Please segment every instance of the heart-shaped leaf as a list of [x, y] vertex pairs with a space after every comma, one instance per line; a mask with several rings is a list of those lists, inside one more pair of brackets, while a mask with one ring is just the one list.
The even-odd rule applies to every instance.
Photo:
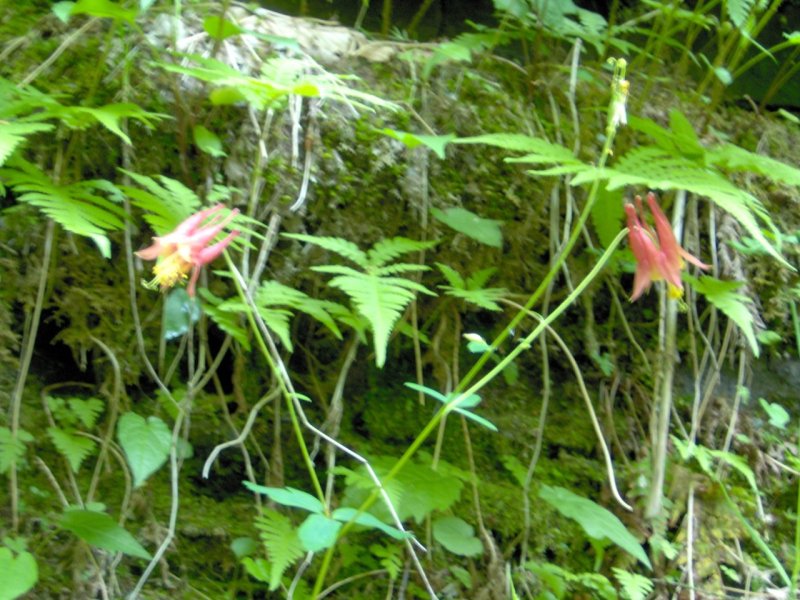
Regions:
[[119, 421], [117, 436], [126, 456], [133, 475], [134, 486], [138, 487], [165, 463], [169, 455], [171, 444], [171, 433], [165, 423], [157, 417], [151, 415], [147, 420], [135, 413], [131, 412], [122, 415]]
[[31, 589], [38, 580], [38, 567], [34, 556], [28, 552], [22, 551], [15, 557], [10, 549], [5, 547], [0, 547], [0, 583], [0, 600], [12, 600], [21, 596]]

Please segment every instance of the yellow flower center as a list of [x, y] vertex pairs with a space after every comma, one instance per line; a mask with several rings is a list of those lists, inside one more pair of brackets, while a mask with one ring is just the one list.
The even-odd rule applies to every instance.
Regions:
[[172, 287], [181, 280], [186, 279], [188, 274], [192, 267], [192, 263], [188, 262], [182, 257], [180, 252], [177, 250], [159, 260], [153, 268], [153, 272], [155, 276], [152, 282], [153, 286], [157, 284], [164, 288], [168, 288]]

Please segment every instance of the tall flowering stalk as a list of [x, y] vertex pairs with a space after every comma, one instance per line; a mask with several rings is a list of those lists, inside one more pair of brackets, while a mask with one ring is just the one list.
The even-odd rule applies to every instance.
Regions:
[[[221, 241], [211, 244], [214, 239], [238, 213], [238, 209], [232, 210], [228, 216], [223, 218], [218, 213], [225, 208], [220, 204], [193, 214], [177, 226], [175, 230], [163, 236], [154, 236], [152, 245], [137, 252], [136, 255], [144, 260], [158, 260], [153, 268], [154, 278], [150, 284], [160, 286], [162, 290], [172, 287], [177, 283], [185, 279], [191, 270], [187, 291], [190, 297], [195, 297], [196, 285], [202, 267], [216, 259], [240, 232], [232, 231]], [[203, 226], [203, 222], [210, 217], [210, 221]]]
[[658, 203], [654, 194], [650, 192], [646, 198], [655, 222], [655, 231], [643, 218], [644, 212], [640, 195], [635, 198], [636, 205], [628, 203], [625, 206], [629, 235], [629, 243], [637, 263], [634, 279], [634, 286], [631, 301], [638, 299], [651, 285], [655, 281], [665, 280], [668, 285], [668, 293], [671, 298], [678, 299], [683, 296], [683, 287], [681, 279], [681, 273], [687, 261], [702, 269], [709, 269], [707, 265], [681, 247], [676, 238], [671, 225]]

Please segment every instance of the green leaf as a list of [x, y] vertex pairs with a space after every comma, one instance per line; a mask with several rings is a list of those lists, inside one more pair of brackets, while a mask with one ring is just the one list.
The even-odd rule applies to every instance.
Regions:
[[619, 582], [623, 591], [623, 597], [627, 600], [646, 600], [653, 589], [653, 581], [642, 575], [626, 571], [616, 567], [611, 567], [615, 577]]
[[7, 122], [0, 119], [0, 166], [2, 166], [18, 146], [27, 140], [27, 136], [34, 133], [52, 130], [54, 126], [50, 124], [43, 123], [17, 122]]
[[457, 555], [472, 557], [481, 555], [483, 552], [483, 546], [479, 539], [475, 537], [473, 527], [458, 517], [451, 516], [436, 519], [433, 523], [433, 533], [434, 539], [450, 552]]
[[[393, 479], [383, 483], [401, 521], [411, 517], [419, 523], [433, 511], [446, 511], [460, 498], [463, 482], [444, 461], [440, 461], [438, 469], [434, 470], [426, 464], [407, 463]], [[363, 467], [348, 472], [347, 481], [348, 486], [342, 504], [346, 506], [359, 506], [374, 488], [374, 483], [367, 475]], [[371, 463], [379, 478], [388, 473], [397, 460], [392, 457], [375, 457]], [[371, 509], [378, 519], [384, 522], [394, 521], [385, 506], [377, 505]]]
[[454, 143], [463, 144], [484, 144], [508, 150], [529, 153], [525, 156], [508, 160], [511, 162], [520, 162], [538, 164], [572, 164], [583, 165], [568, 148], [550, 142], [542, 138], [533, 137], [517, 134], [490, 134], [454, 140]]
[[769, 418], [769, 424], [779, 429], [784, 429], [790, 420], [790, 415], [779, 403], [771, 403], [763, 398], [759, 398], [759, 403], [767, 414]]
[[230, 545], [231, 550], [237, 558], [241, 558], [255, 554], [258, 550], [258, 544], [253, 538], [245, 536], [243, 537], [238, 537], [233, 540]]
[[226, 156], [222, 146], [222, 142], [216, 134], [201, 125], [198, 125], [193, 128], [194, 142], [200, 150], [214, 157], [222, 157]]
[[311, 552], [317, 552], [329, 548], [335, 544], [338, 533], [342, 526], [341, 522], [334, 520], [322, 514], [311, 514], [305, 520], [298, 529], [298, 537], [305, 550]]
[[0, 584], [0, 600], [14, 600], [31, 590], [38, 580], [38, 567], [35, 557], [27, 551], [23, 551], [14, 556], [10, 548], [0, 547]]
[[166, 295], [162, 320], [162, 328], [164, 339], [169, 340], [179, 337], [187, 333], [192, 325], [199, 320], [201, 313], [199, 301], [189, 296], [185, 288], [179, 287], [174, 288]]
[[60, 526], [64, 529], [70, 531], [91, 545], [112, 552], [120, 552], [132, 556], [149, 560], [151, 555], [129, 532], [120, 526], [106, 513], [79, 509], [70, 509], [65, 511], [60, 521]]
[[119, 19], [133, 24], [137, 15], [137, 10], [133, 9], [126, 10], [118, 4], [109, 0], [78, 0], [72, 8], [71, 14], [85, 14], [93, 17]]
[[0, 427], [0, 474], [8, 472], [12, 465], [18, 464], [25, 454], [25, 444], [32, 442], [34, 438], [30, 433], [18, 428], [16, 437], [12, 435], [11, 429], [4, 427]]
[[48, 427], [47, 432], [53, 443], [57, 449], [68, 461], [73, 472], [76, 474], [82, 462], [95, 448], [96, 444], [92, 439], [82, 436], [76, 434], [70, 430], [61, 429], [56, 427]]
[[334, 252], [364, 268], [368, 266], [367, 255], [354, 243], [341, 238], [316, 236], [301, 234], [283, 233], [284, 237], [317, 245], [329, 251]]
[[223, 40], [233, 36], [241, 34], [243, 31], [238, 25], [228, 20], [215, 16], [209, 16], [204, 19], [203, 28], [213, 40]]
[[351, 521], [368, 528], [378, 529], [395, 539], [400, 540], [406, 539], [412, 537], [409, 533], [402, 531], [383, 522], [370, 513], [360, 512], [353, 508], [347, 507], [342, 507], [335, 510], [331, 515], [333, 519], [345, 523]]
[[737, 325], [744, 335], [755, 357], [759, 356], [760, 351], [758, 342], [755, 334], [754, 319], [753, 313], [748, 305], [753, 302], [746, 296], [736, 293], [736, 290], [742, 286], [744, 282], [732, 281], [722, 281], [709, 276], [702, 276], [698, 279], [690, 276], [685, 276], [695, 290], [701, 294], [713, 305], [727, 316]]
[[610, 191], [601, 187], [598, 191], [596, 200], [591, 211], [591, 220], [601, 244], [604, 248], [608, 247], [622, 228], [624, 220], [624, 208], [623, 195], [621, 191]]
[[90, 429], [94, 427], [97, 421], [97, 418], [102, 412], [105, 407], [105, 403], [101, 400], [97, 398], [90, 398], [86, 399], [76, 398], [69, 398], [67, 401], [72, 412], [78, 419], [85, 428]]
[[539, 491], [539, 497], [544, 500], [564, 516], [578, 522], [588, 536], [595, 540], [607, 540], [613, 543], [633, 556], [649, 568], [653, 568], [641, 545], [618, 518], [608, 510], [589, 499], [579, 496], [564, 488], [542, 485]]
[[415, 134], [386, 128], [379, 131], [382, 133], [401, 142], [411, 150], [419, 146], [425, 146], [430, 149], [441, 159], [445, 160], [445, 147], [457, 137], [453, 134], [441, 135], [440, 136]]
[[242, 325], [240, 315], [238, 311], [219, 310], [218, 306], [223, 303], [223, 300], [215, 296], [206, 288], [199, 288], [198, 295], [205, 301], [201, 308], [221, 330], [230, 335], [246, 350], [250, 350], [249, 334], [247, 329]]
[[49, 177], [36, 166], [20, 158], [17, 153], [0, 172], [0, 177], [5, 185], [14, 190], [17, 201], [35, 206], [67, 230], [82, 236], [104, 236], [108, 230], [122, 229], [125, 212], [120, 206], [100, 196], [97, 191], [107, 191], [107, 181], [102, 183], [90, 180], [64, 185], [55, 184]]
[[92, 118], [129, 145], [133, 144], [129, 137], [120, 127], [120, 121], [126, 119], [136, 119], [152, 129], [155, 122], [167, 118], [167, 115], [148, 112], [137, 105], [132, 103], [116, 103], [95, 108], [87, 107], [69, 107], [66, 117], [84, 115]]
[[67, 24], [69, 20], [72, 10], [74, 6], [75, 2], [74, 1], [63, 1], [57, 2], [51, 6], [51, 10], [53, 13], [62, 23]]
[[264, 509], [261, 515], [256, 518], [255, 525], [260, 532], [260, 536], [267, 552], [270, 561], [269, 588], [272, 592], [279, 587], [282, 573], [300, 557], [304, 554], [304, 549], [297, 532], [287, 517], [271, 509]]
[[133, 412], [127, 412], [120, 417], [117, 428], [117, 437], [124, 451], [133, 475], [134, 487], [139, 487], [166, 462], [170, 452], [172, 435], [165, 423], [159, 418], [155, 416], [144, 418]]
[[443, 210], [432, 208], [431, 212], [436, 219], [453, 229], [479, 242], [492, 247], [501, 248], [503, 239], [501, 229], [502, 221], [483, 218], [468, 210], [458, 207], [453, 207]]
[[266, 583], [270, 583], [271, 579], [271, 568], [269, 562], [260, 557], [254, 558], [247, 556], [241, 559], [241, 562], [248, 574], [257, 580]]
[[320, 513], [324, 512], [324, 507], [320, 500], [305, 491], [290, 487], [283, 488], [267, 487], [246, 480], [242, 482], [250, 491], [268, 496], [272, 500], [281, 505], [294, 507], [309, 511], [313, 513]]

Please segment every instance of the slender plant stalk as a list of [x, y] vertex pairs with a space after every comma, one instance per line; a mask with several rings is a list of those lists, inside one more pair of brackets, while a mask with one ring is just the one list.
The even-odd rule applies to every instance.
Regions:
[[[17, 440], [20, 425], [22, 398], [32, 358], [42, 311], [48, 278], [50, 261], [55, 234], [55, 222], [48, 219], [44, 241], [44, 248], [39, 281], [33, 312], [30, 316], [28, 329], [26, 333], [17, 379], [11, 398], [11, 440]], [[11, 496], [12, 530], [17, 533], [19, 525], [19, 495], [16, 460], [12, 460], [9, 475], [9, 483]]]

